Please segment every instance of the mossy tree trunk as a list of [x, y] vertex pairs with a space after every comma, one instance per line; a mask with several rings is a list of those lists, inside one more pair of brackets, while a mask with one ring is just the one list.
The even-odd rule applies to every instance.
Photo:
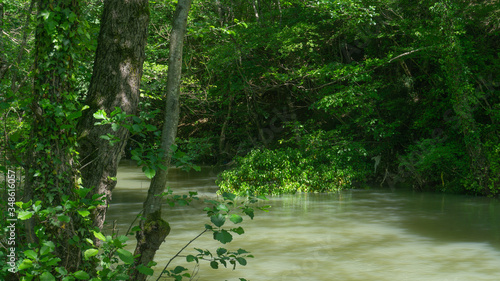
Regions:
[[[171, 160], [171, 147], [175, 144], [175, 140], [179, 121], [179, 103], [182, 63], [182, 54], [184, 37], [186, 32], [187, 18], [191, 3], [191, 0], [179, 0], [177, 4], [173, 20], [172, 32], [170, 39], [170, 53], [167, 77], [167, 84], [166, 88], [167, 94], [164, 123], [162, 129], [161, 148], [165, 153], [161, 161], [163, 166], [169, 167]], [[147, 266], [153, 259], [156, 252], [170, 231], [168, 224], [161, 217], [162, 198], [160, 195], [164, 190], [166, 186], [167, 176], [167, 170], [159, 169], [153, 178], [148, 191], [148, 195], [143, 205], [143, 216], [146, 220], [141, 220], [140, 224], [141, 230], [136, 233], [137, 243], [134, 255], [141, 254], [140, 259], [136, 261], [136, 266], [141, 265]], [[145, 280], [147, 276], [137, 271], [132, 272], [133, 280]]]

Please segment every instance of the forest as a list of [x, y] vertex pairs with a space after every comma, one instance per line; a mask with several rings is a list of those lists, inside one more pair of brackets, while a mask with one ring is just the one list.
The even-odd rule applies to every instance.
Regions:
[[[238, 225], [245, 215], [253, 219], [254, 210], [267, 208], [251, 205], [269, 195], [306, 192], [325, 193], [354, 188], [400, 187], [414, 190], [497, 197], [500, 192], [500, 6], [497, 0], [317, 0], [202, 0], [156, 1], [134, 0], [7, 0], [0, 2], [0, 168], [2, 172], [2, 236], [1, 243], [2, 280], [144, 280], [153, 273], [154, 255], [171, 230], [162, 216], [163, 198], [172, 204], [186, 204], [197, 198], [195, 193], [179, 197], [166, 190], [167, 167], [199, 170], [202, 165], [224, 167], [217, 180], [221, 201], [208, 201], [206, 232], [213, 232], [214, 239], [225, 244], [244, 232]], [[134, 253], [123, 249], [128, 237], [102, 234], [106, 213], [116, 181], [118, 163], [125, 158], [133, 160], [152, 181], [139, 224], [129, 231], [138, 241]], [[241, 249], [235, 252], [218, 250], [215, 259], [205, 252], [186, 258], [193, 263], [208, 259], [214, 269], [218, 264], [245, 265], [248, 253]], [[190, 275], [178, 267], [165, 273], [179, 281]], [[248, 198], [240, 207], [236, 195]], [[226, 206], [242, 210], [238, 215]]]

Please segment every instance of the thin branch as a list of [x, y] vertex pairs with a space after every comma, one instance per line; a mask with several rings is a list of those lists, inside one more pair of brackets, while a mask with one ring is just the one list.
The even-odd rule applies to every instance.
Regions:
[[206, 229], [190, 241], [181, 249], [170, 259], [162, 271], [159, 276], [156, 280], [157, 281], [160, 279], [163, 273], [167, 268], [172, 261], [177, 257], [178, 257], [183, 250], [193, 242], [206, 232], [209, 230], [207, 229]]

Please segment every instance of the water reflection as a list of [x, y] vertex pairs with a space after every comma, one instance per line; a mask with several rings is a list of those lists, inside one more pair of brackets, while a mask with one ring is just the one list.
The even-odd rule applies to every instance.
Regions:
[[[500, 280], [500, 203], [494, 199], [448, 195], [382, 190], [353, 190], [335, 194], [302, 194], [271, 197], [272, 210], [268, 213], [258, 213], [254, 220], [245, 219], [243, 226], [246, 233], [224, 247], [232, 249], [245, 248], [257, 257], [249, 260], [248, 265], [235, 270], [227, 269], [212, 270], [208, 264], [202, 264], [197, 280], [237, 280], [240, 276], [254, 281], [265, 280], [473, 280]], [[140, 210], [146, 195], [149, 182], [136, 167], [122, 163], [118, 176], [118, 185], [114, 193], [107, 220], [117, 220], [122, 233]], [[196, 202], [189, 206], [170, 208], [165, 206], [165, 219], [169, 221], [172, 231], [156, 256], [161, 268], [187, 242], [202, 231], [207, 219], [202, 210], [203, 204]], [[187, 173], [174, 169], [170, 171], [169, 186], [179, 193], [197, 190], [201, 197], [214, 197], [217, 189], [214, 183], [217, 172], [207, 168], [198, 173], [194, 172]], [[206, 235], [187, 248], [205, 248], [214, 250], [223, 245], [214, 242], [210, 235]], [[181, 258], [172, 267], [180, 265], [193, 268]]]

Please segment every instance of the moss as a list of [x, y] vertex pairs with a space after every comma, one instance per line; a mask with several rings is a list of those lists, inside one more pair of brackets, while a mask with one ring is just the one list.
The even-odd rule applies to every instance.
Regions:
[[143, 232], [139, 231], [137, 234], [138, 242], [141, 244], [145, 244], [149, 248], [158, 248], [159, 246], [169, 234], [171, 229], [168, 222], [167, 222], [161, 218], [161, 211], [157, 211], [148, 215], [144, 224]]

